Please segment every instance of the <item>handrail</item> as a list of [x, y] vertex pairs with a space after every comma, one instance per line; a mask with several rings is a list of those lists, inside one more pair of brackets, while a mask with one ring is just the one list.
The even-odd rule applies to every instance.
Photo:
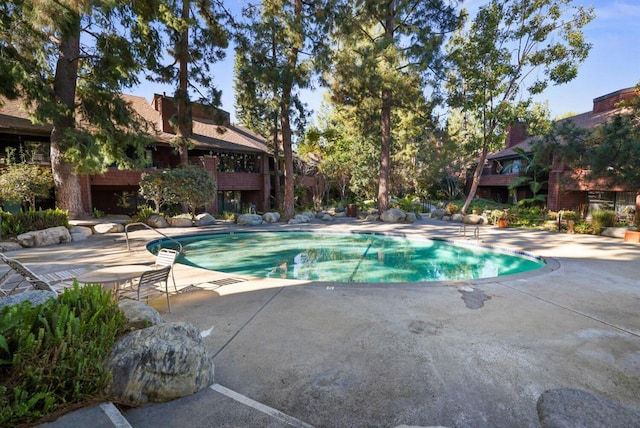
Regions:
[[130, 245], [128, 235], [128, 230], [129, 226], [143, 226], [150, 230], [154, 231], [167, 239], [176, 243], [179, 247], [179, 253], [182, 253], [183, 247], [181, 243], [177, 240], [165, 234], [143, 222], [138, 222], [134, 223], [128, 223], [125, 227], [125, 234], [127, 245], [128, 252], [130, 249]]

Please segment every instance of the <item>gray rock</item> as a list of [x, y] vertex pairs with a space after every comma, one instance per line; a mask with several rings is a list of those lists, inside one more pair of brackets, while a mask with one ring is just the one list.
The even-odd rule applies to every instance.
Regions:
[[610, 428], [617, 427], [623, 428], [640, 426], [640, 409], [628, 407], [604, 397], [585, 391], [568, 388], [562, 388], [545, 391], [539, 398], [537, 404], [537, 411], [542, 428], [589, 427], [606, 427]]
[[416, 220], [416, 214], [412, 212], [408, 212], [407, 214], [406, 212], [406, 216], [404, 221], [407, 223], [414, 223]]
[[381, 214], [380, 218], [383, 222], [392, 223], [396, 223], [404, 221], [407, 215], [401, 210], [396, 208], [390, 208]]
[[332, 221], [333, 219], [333, 217], [332, 216], [328, 214], [324, 214], [321, 218], [322, 221]]
[[159, 215], [155, 214], [153, 215], [152, 215], [146, 220], [146, 224], [152, 227], [157, 228], [165, 228], [169, 227], [169, 224], [165, 218]]
[[193, 221], [190, 217], [180, 216], [178, 217], [170, 217], [168, 221], [171, 227], [193, 227]]
[[441, 219], [446, 215], [446, 211], [445, 210], [441, 208], [437, 208], [431, 212], [432, 216], [432, 218], [436, 218]]
[[606, 227], [601, 231], [601, 235], [603, 236], [617, 238], [624, 238], [625, 234], [629, 229], [626, 227]]
[[86, 235], [82, 233], [71, 233], [71, 237], [74, 242], [85, 240], [88, 238], [87, 235]]
[[238, 216], [236, 223], [239, 225], [246, 225], [253, 226], [262, 224], [263, 221], [262, 216], [255, 214], [242, 214]]
[[196, 226], [207, 226], [216, 224], [216, 220], [215, 219], [211, 214], [207, 213], [203, 213], [196, 216]]
[[281, 218], [280, 213], [276, 212], [268, 212], [263, 214], [262, 218], [264, 222], [269, 223], [277, 223], [280, 219]]
[[463, 215], [459, 213], [452, 214], [451, 221], [455, 222], [462, 223], [464, 219], [464, 217]]
[[11, 306], [19, 304], [25, 301], [31, 302], [32, 306], [37, 306], [43, 303], [52, 298], [57, 299], [57, 293], [53, 291], [43, 290], [28, 290], [21, 293], [13, 295], [8, 296], [0, 299], [0, 309], [6, 306]]
[[366, 221], [375, 222], [379, 221], [380, 219], [378, 215], [379, 214], [374, 213], [372, 214], [368, 214], [365, 219]]
[[163, 324], [166, 322], [158, 312], [157, 310], [141, 302], [134, 300], [125, 299], [119, 302], [118, 307], [125, 317], [132, 330], [136, 330], [145, 328], [156, 325]]
[[69, 231], [73, 238], [74, 233], [75, 234], [81, 234], [87, 237], [91, 236], [93, 233], [92, 229], [90, 227], [80, 226], [72, 226], [69, 230]]
[[288, 224], [294, 224], [309, 223], [316, 216], [313, 214], [311, 214], [311, 219], [308, 214], [296, 214], [293, 218], [289, 220]]
[[19, 243], [12, 241], [1, 241], [0, 244], [0, 251], [5, 252], [14, 250], [18, 250], [23, 248]]
[[131, 332], [119, 339], [105, 365], [111, 372], [112, 378], [106, 392], [112, 401], [131, 406], [138, 406], [152, 402], [165, 402], [189, 395], [205, 388], [214, 383], [214, 366], [213, 359], [204, 345], [199, 330], [191, 323], [166, 323]]
[[102, 223], [101, 224], [97, 224], [93, 227], [94, 233], [98, 234], [119, 233], [124, 232], [124, 226], [119, 223]]
[[444, 221], [449, 221], [451, 220], [451, 216], [445, 215], [441, 217], [439, 217], [439, 218]]
[[477, 224], [483, 224], [483, 219], [480, 215], [474, 214], [470, 214], [463, 217], [463, 223], [468, 224], [476, 225]]
[[59, 226], [41, 230], [33, 231], [18, 235], [17, 240], [21, 246], [31, 248], [71, 242], [72, 239], [68, 229], [63, 226]]
[[348, 214], [344, 211], [339, 211], [338, 213], [337, 211], [334, 217], [339, 218], [346, 217], [347, 215]]

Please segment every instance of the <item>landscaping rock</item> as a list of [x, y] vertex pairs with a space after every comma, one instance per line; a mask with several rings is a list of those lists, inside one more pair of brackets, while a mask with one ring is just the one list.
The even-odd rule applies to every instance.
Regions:
[[414, 223], [416, 220], [416, 214], [412, 212], [408, 212], [407, 214], [406, 212], [406, 218], [405, 216], [404, 222], [409, 223]]
[[336, 212], [336, 215], [335, 213], [334, 217], [339, 218], [348, 216], [346, 215], [348, 214], [344, 211], [338, 211], [340, 212]]
[[262, 224], [263, 220], [262, 216], [255, 214], [242, 214], [238, 216], [236, 223], [239, 225], [246, 225], [253, 226]]
[[431, 212], [432, 216], [430, 217], [434, 218], [443, 219], [443, 218], [446, 214], [446, 212], [445, 210], [441, 208], [437, 208]]
[[367, 221], [376, 222], [380, 220], [378, 214], [368, 214], [365, 219]]
[[86, 237], [90, 236], [94, 233], [90, 227], [80, 226], [72, 226], [69, 230], [69, 231], [72, 235], [75, 234], [82, 234]]
[[98, 234], [119, 233], [124, 232], [124, 225], [117, 223], [102, 223], [101, 224], [97, 224], [93, 227], [94, 233]]
[[294, 224], [309, 223], [316, 216], [312, 213], [304, 213], [302, 214], [296, 214], [293, 218], [289, 220], [288, 224]]
[[0, 244], [0, 251], [5, 252], [13, 250], [18, 250], [23, 248], [19, 243], [12, 241], [1, 241]]
[[208, 226], [216, 224], [216, 220], [215, 219], [211, 214], [207, 213], [203, 213], [196, 216], [196, 221], [195, 225], [198, 226]]
[[601, 235], [603, 236], [617, 238], [623, 238], [625, 237], [625, 233], [629, 230], [627, 227], [607, 227], [602, 230]]
[[25, 301], [31, 302], [32, 306], [37, 306], [43, 303], [52, 298], [57, 298], [57, 293], [53, 291], [45, 290], [28, 290], [21, 293], [13, 295], [8, 296], [0, 299], [0, 309], [6, 306], [10, 306], [17, 305]]
[[332, 216], [328, 214], [324, 214], [321, 218], [322, 221], [332, 221], [333, 219], [333, 217]]
[[392, 223], [396, 223], [404, 221], [407, 215], [401, 210], [396, 208], [390, 208], [381, 214], [380, 218], [383, 222]]
[[170, 217], [168, 221], [171, 227], [193, 227], [193, 221], [190, 217], [180, 216], [178, 217]]
[[474, 225], [479, 224], [483, 224], [483, 218], [479, 215], [475, 214], [465, 215], [462, 222], [466, 224], [470, 224]]
[[545, 391], [539, 398], [537, 404], [538, 415], [542, 428], [587, 427], [627, 427], [638, 426], [640, 419], [640, 409], [630, 408], [601, 396], [581, 390], [566, 388]]
[[276, 212], [268, 212], [263, 214], [262, 218], [264, 222], [269, 223], [277, 223], [280, 219], [281, 218], [280, 213]]
[[204, 345], [199, 331], [192, 323], [164, 323], [132, 332], [119, 339], [106, 363], [106, 367], [111, 371], [112, 378], [106, 392], [112, 401], [131, 406], [138, 406], [148, 403], [169, 401], [192, 394], [214, 383], [214, 366], [213, 359]]
[[162, 317], [157, 310], [139, 301], [124, 299], [117, 305], [125, 317], [132, 330], [137, 330], [150, 327], [151, 326], [163, 324], [166, 322]]
[[449, 221], [451, 220], [451, 216], [445, 215], [441, 217], [437, 217], [440, 219], [444, 221]]
[[464, 217], [463, 215], [459, 213], [454, 213], [456, 214], [452, 214], [451, 219], [452, 222], [455, 222], [462, 223], [464, 219]]
[[59, 226], [41, 230], [33, 231], [18, 235], [17, 238], [18, 243], [22, 246], [32, 248], [70, 242], [72, 239], [68, 229], [63, 226]]
[[152, 215], [146, 220], [146, 224], [152, 227], [157, 228], [165, 228], [169, 227], [169, 224], [165, 218], [159, 215], [155, 214], [153, 215]]

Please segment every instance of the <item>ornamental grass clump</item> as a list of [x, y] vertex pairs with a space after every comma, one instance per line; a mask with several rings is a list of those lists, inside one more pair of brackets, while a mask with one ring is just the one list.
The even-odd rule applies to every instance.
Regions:
[[615, 212], [611, 210], [597, 210], [592, 212], [592, 226], [594, 234], [600, 234], [606, 227], [610, 227], [614, 226], [616, 222], [617, 216]]
[[124, 332], [125, 320], [110, 292], [106, 292], [98, 285], [90, 285], [80, 288], [75, 284], [73, 289], [66, 290], [58, 299], [50, 299], [43, 304], [34, 307], [28, 302], [13, 306], [6, 306], [0, 310], [0, 426], [14, 426], [33, 423], [50, 415], [59, 413], [68, 408], [91, 402], [99, 396], [109, 381], [109, 372], [104, 369], [103, 362], [111, 350], [117, 338]]

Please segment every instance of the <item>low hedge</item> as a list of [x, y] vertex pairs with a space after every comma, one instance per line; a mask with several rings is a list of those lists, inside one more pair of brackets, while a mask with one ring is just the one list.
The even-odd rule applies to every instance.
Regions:
[[58, 209], [48, 209], [46, 210], [31, 210], [14, 214], [6, 212], [1, 212], [2, 220], [1, 226], [2, 228], [2, 236], [16, 236], [20, 234], [32, 231], [46, 229], [52, 227], [62, 226], [69, 227], [68, 212]]

